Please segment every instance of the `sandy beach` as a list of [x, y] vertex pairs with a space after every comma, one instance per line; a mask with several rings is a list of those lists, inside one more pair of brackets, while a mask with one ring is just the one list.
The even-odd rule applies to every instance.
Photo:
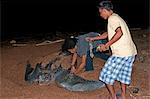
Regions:
[[[0, 95], [0, 99], [107, 99], [108, 95], [108, 91], [107, 91], [106, 87], [89, 92], [72, 92], [67, 90], [63, 88], [58, 87], [55, 83], [48, 85], [28, 84], [28, 83], [24, 81], [25, 65], [26, 67], [27, 60], [29, 60], [33, 67], [39, 62], [43, 62], [43, 64], [46, 64], [58, 54], [61, 48], [63, 41], [62, 42], [58, 42], [50, 44], [39, 46], [35, 46], [36, 42], [27, 42], [25, 46], [15, 47], [8, 43], [2, 43], [1, 48], [1, 55], [0, 66], [1, 70], [0, 81], [0, 89], [1, 87]], [[150, 53], [149, 55], [150, 47], [150, 40], [149, 29], [145, 29], [143, 30], [132, 30], [131, 33], [138, 50], [138, 54], [133, 66], [132, 81], [131, 85], [127, 87], [127, 99], [150, 99], [150, 72], [149, 74], [150, 68]], [[81, 76], [86, 79], [91, 79], [98, 80], [99, 74], [105, 62], [105, 61], [102, 60], [98, 58], [94, 58], [94, 71], [90, 72], [81, 72], [80, 75]], [[62, 66], [65, 68], [69, 68], [70, 57], [72, 56], [65, 56], [62, 62]], [[121, 91], [120, 90], [120, 86], [119, 82], [115, 82], [115, 87], [117, 92]], [[138, 89], [137, 93], [135, 90]]]

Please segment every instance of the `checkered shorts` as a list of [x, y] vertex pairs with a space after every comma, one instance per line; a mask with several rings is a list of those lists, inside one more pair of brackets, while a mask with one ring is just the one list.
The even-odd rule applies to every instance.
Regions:
[[134, 63], [135, 56], [124, 57], [112, 56], [110, 57], [109, 58], [105, 64], [101, 72], [100, 71], [100, 75], [99, 79], [107, 84], [113, 85], [114, 81], [116, 80], [121, 82], [122, 83], [126, 84], [130, 84], [131, 80], [131, 76], [133, 61]]

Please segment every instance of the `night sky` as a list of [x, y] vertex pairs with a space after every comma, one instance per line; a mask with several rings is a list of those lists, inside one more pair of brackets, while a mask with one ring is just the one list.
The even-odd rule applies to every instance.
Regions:
[[[2, 35], [2, 39], [13, 36], [18, 33], [22, 34], [27, 33], [44, 33], [60, 31], [71, 32], [69, 31], [76, 32], [88, 32], [92, 31], [105, 30], [106, 24], [108, 22], [100, 18], [98, 14], [98, 10], [96, 7], [98, 0], [2, 0], [1, 5], [1, 21], [2, 29], [1, 31]], [[114, 5], [114, 9], [127, 23], [129, 27], [136, 28], [145, 28], [149, 27], [149, 4], [148, 0], [139, 0], [141, 1], [133, 0], [110, 0], [112, 1]]]

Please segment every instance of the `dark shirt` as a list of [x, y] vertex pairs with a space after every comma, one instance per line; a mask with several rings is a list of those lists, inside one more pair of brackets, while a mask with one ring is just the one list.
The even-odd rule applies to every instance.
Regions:
[[[87, 52], [90, 51], [90, 48], [88, 40], [87, 42], [85, 38], [88, 37], [94, 37], [99, 35], [99, 33], [95, 32], [89, 32], [89, 33], [82, 35], [81, 35], [77, 37], [78, 41], [77, 39], [77, 46], [76, 44], [77, 48], [77, 53], [81, 58], [83, 55], [87, 55]], [[97, 44], [102, 44], [103, 43], [102, 40], [96, 40], [98, 41], [91, 42], [93, 46], [93, 48], [95, 48], [99, 45]]]

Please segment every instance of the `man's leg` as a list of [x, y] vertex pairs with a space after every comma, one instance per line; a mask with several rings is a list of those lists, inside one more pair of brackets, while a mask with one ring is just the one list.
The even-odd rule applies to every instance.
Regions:
[[116, 96], [115, 90], [113, 85], [106, 84], [108, 90], [110, 95], [110, 99], [117, 99]]
[[121, 83], [121, 92], [122, 90], [121, 95], [121, 99], [127, 99], [125, 98], [126, 94], [126, 91], [127, 85], [131, 83], [131, 79], [132, 67], [135, 57], [136, 56], [130, 56], [127, 58], [123, 58], [125, 59], [121, 61], [125, 63], [123, 63], [124, 65], [124, 66], [120, 72], [119, 76], [118, 74], [119, 78], [118, 80], [122, 82], [124, 83]]
[[126, 89], [127, 85], [122, 83], [121, 84], [121, 92], [122, 90], [121, 95], [121, 99], [127, 99], [125, 97], [126, 93]]
[[89, 71], [94, 70], [93, 65], [93, 60], [90, 55], [90, 51], [88, 51], [87, 54], [86, 63], [85, 67], [85, 71]]

